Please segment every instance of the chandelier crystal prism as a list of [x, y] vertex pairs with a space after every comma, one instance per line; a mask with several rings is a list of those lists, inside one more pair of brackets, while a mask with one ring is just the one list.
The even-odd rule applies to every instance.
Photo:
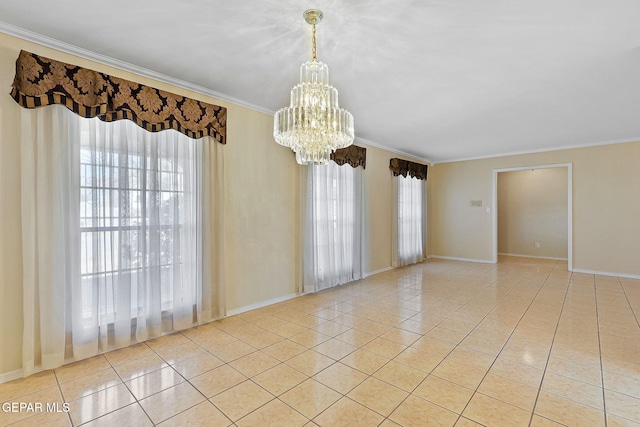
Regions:
[[290, 105], [277, 111], [274, 116], [274, 138], [277, 143], [290, 148], [296, 153], [296, 161], [300, 164], [324, 164], [328, 163], [331, 153], [337, 149], [343, 148], [352, 144], [354, 139], [354, 120], [352, 114], [339, 106], [337, 89], [329, 84], [329, 70], [326, 64], [317, 60], [316, 35], [316, 26], [323, 18], [322, 12], [318, 10], [306, 10], [303, 15], [307, 23], [312, 24], [312, 59], [304, 63], [300, 68], [300, 83], [293, 87], [290, 98]]

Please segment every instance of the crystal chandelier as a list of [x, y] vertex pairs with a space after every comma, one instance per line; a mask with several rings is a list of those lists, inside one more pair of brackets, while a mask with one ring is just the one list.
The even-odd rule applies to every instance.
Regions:
[[274, 138], [276, 142], [292, 149], [296, 154], [296, 161], [300, 164], [327, 164], [331, 153], [337, 149], [346, 147], [352, 144], [354, 139], [354, 120], [352, 114], [338, 105], [338, 90], [329, 84], [329, 70], [326, 64], [317, 60], [316, 35], [316, 26], [323, 18], [322, 12], [318, 10], [306, 10], [303, 15], [307, 23], [312, 25], [312, 59], [301, 65], [300, 72], [300, 83], [293, 87], [291, 91], [290, 106], [282, 108], [274, 115]]

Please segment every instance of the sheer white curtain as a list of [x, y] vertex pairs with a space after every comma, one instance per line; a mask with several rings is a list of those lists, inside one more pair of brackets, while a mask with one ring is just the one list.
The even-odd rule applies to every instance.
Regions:
[[393, 266], [401, 266], [422, 261], [424, 257], [425, 222], [424, 181], [409, 176], [405, 177], [400, 175], [394, 178], [395, 184], [394, 198], [396, 207], [394, 217], [394, 234]]
[[152, 134], [125, 120], [109, 123], [79, 117], [59, 105], [22, 111], [22, 194], [24, 297], [24, 331], [23, 368], [25, 376], [39, 368], [46, 369], [59, 366], [67, 359], [80, 359], [159, 335], [166, 331], [182, 329], [223, 315], [221, 230], [222, 224], [222, 154], [217, 142], [207, 139], [193, 140], [173, 130]]
[[331, 160], [327, 165], [310, 165], [308, 169], [304, 256], [304, 293], [314, 292], [362, 278], [364, 273], [363, 241], [364, 237], [362, 167], [354, 168], [347, 164], [339, 166]]

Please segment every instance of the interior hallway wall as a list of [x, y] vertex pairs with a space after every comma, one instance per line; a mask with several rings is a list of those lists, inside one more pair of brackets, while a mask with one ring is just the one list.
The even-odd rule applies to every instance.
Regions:
[[572, 163], [573, 233], [573, 269], [601, 272], [623, 275], [640, 276], [640, 194], [637, 188], [640, 181], [640, 169], [637, 164], [640, 157], [640, 141], [555, 151], [435, 164], [431, 172], [431, 190], [429, 194], [429, 222], [431, 254], [454, 258], [463, 258], [489, 262], [493, 261], [493, 231], [492, 214], [469, 206], [469, 200], [483, 200], [485, 206], [492, 206], [493, 169], [500, 169], [557, 164]]
[[568, 208], [567, 167], [503, 172], [498, 173], [498, 253], [513, 255], [548, 258], [567, 259], [568, 243]]

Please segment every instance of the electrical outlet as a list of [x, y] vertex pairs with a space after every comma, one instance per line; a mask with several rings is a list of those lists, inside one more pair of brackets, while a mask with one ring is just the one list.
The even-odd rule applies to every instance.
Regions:
[[541, 246], [540, 242], [535, 242], [534, 245], [535, 248], [540, 248]]

